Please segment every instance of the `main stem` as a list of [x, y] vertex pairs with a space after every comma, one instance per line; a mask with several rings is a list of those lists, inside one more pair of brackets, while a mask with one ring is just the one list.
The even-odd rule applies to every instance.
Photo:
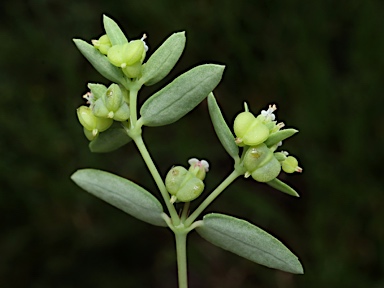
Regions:
[[187, 233], [189, 232], [183, 231], [177, 231], [176, 233], [175, 231], [176, 249], [177, 256], [178, 278], [179, 288], [186, 288], [188, 287], [187, 266], [186, 243], [187, 239]]

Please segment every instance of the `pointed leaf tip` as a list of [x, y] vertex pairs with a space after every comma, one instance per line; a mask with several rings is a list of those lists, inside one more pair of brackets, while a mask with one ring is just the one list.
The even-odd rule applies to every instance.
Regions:
[[285, 183], [280, 180], [276, 178], [272, 180], [265, 183], [272, 187], [282, 192], [295, 197], [300, 197], [300, 195], [291, 187]]
[[95, 169], [80, 169], [73, 174], [71, 178], [75, 183], [86, 191], [136, 218], [145, 222], [158, 226], [166, 227], [167, 225], [162, 216], [163, 210], [161, 203], [150, 193], [140, 186], [127, 179], [118, 176], [111, 173]]
[[143, 122], [145, 126], [160, 126], [170, 124], [176, 121], [194, 109], [202, 100], [206, 98], [211, 91], [219, 84], [225, 67], [221, 65], [211, 64], [205, 64], [193, 68], [178, 77], [172, 82], [149, 98], [142, 106], [140, 112]]
[[216, 213], [212, 213], [204, 216], [202, 225], [196, 228], [197, 233], [211, 243], [225, 250], [227, 250], [256, 263], [272, 268], [277, 269], [295, 274], [303, 274], [303, 268], [297, 257], [282, 243], [277, 239], [268, 233], [254, 225], [246, 221], [230, 216]]

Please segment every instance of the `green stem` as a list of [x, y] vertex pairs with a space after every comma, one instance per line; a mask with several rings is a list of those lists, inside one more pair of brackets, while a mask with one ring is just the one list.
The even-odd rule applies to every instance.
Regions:
[[135, 127], [137, 120], [137, 100], [138, 90], [136, 89], [132, 89], [129, 91], [130, 107], [130, 121], [131, 127]]
[[176, 209], [170, 201], [170, 197], [168, 192], [162, 179], [146, 147], [140, 134], [138, 135], [132, 135], [132, 138], [136, 144], [148, 168], [160, 191], [166, 205], [170, 214], [172, 221], [175, 226], [180, 224], [180, 220], [177, 213]]
[[177, 258], [178, 276], [179, 288], [187, 288], [188, 286], [187, 271], [187, 262], [186, 249], [187, 233], [189, 232], [181, 231], [175, 231], [176, 248]]
[[241, 175], [242, 175], [239, 171], [235, 170], [209, 195], [198, 207], [187, 219], [184, 223], [185, 227], [189, 227], [193, 222], [203, 211], [205, 209], [213, 202], [216, 197], [220, 195], [220, 193], [232, 183], [235, 179]]
[[188, 213], [189, 215], [190, 202], [185, 202], [183, 208], [182, 213], [180, 218], [181, 220], [181, 222], [183, 222], [187, 219]]

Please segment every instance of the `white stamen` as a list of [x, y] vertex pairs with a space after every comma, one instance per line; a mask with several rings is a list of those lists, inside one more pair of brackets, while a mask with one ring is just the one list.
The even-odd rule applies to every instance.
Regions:
[[207, 172], [209, 171], [209, 163], [205, 160], [201, 160], [201, 161], [196, 158], [192, 158], [188, 160], [188, 163], [192, 166], [197, 166], [202, 167], [206, 170], [204, 171]]
[[274, 121], [275, 119], [275, 115], [272, 113], [277, 110], [277, 108], [275, 104], [272, 105], [269, 105], [269, 108], [267, 110], [263, 110], [261, 111], [261, 115], [265, 117], [266, 121]]
[[301, 167], [297, 166], [295, 170], [297, 172], [301, 173], [303, 170]]
[[144, 33], [142, 37], [140, 40], [144, 43], [144, 47], [146, 52], [148, 51], [148, 47], [145, 41], [144, 41], [147, 37], [146, 33], [145, 35]]

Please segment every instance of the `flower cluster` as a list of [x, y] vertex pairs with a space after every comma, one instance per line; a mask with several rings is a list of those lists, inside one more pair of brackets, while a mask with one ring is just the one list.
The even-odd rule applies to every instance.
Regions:
[[123, 73], [129, 78], [138, 78], [141, 74], [142, 64], [146, 54], [148, 47], [144, 40], [148, 37], [144, 34], [142, 38], [138, 40], [133, 40], [129, 42], [122, 44], [112, 45], [107, 35], [103, 35], [97, 40], [93, 40], [92, 43], [96, 49], [98, 49], [102, 54], [106, 55], [109, 61], [115, 66], [121, 68]]
[[277, 123], [275, 114], [274, 113], [277, 109], [276, 105], [270, 105], [267, 110], [262, 110], [260, 114], [256, 117], [250, 112], [246, 105], [246, 111], [239, 114], [234, 121], [235, 143], [239, 146], [244, 148], [243, 166], [246, 170], [245, 177], [252, 176], [253, 179], [260, 182], [268, 182], [276, 178], [282, 170], [288, 173], [298, 172], [302, 172], [302, 168], [298, 167], [298, 161], [292, 156], [288, 156], [288, 152], [275, 152], [278, 147], [282, 145], [282, 141], [294, 135], [298, 131], [292, 128], [286, 129], [281, 129], [286, 125], [283, 123]]
[[[83, 96], [87, 101], [88, 106], [82, 106], [77, 109], [78, 119], [83, 126], [86, 137], [91, 141], [95, 139], [99, 133], [107, 130], [113, 124], [113, 120], [122, 122], [128, 120], [130, 116], [129, 103], [129, 97], [127, 89], [117, 84], [111, 84], [108, 88], [101, 84], [96, 84], [90, 83], [88, 86], [90, 91]], [[120, 68], [126, 77], [130, 79], [141, 77], [142, 64], [148, 48], [144, 41], [146, 34], [139, 40], [135, 40], [122, 44], [112, 45], [107, 35], [103, 35], [97, 40], [92, 40], [92, 44], [101, 54], [105, 55], [109, 62], [115, 66]]]
[[200, 161], [195, 158], [191, 158], [188, 162], [190, 166], [188, 170], [181, 166], [176, 166], [171, 169], [167, 174], [165, 182], [168, 192], [172, 195], [171, 199], [171, 203], [174, 203], [176, 201], [185, 202], [189, 202], [197, 198], [203, 191], [205, 186], [203, 181], [205, 178], [206, 174], [209, 170], [209, 163], [205, 160]]

